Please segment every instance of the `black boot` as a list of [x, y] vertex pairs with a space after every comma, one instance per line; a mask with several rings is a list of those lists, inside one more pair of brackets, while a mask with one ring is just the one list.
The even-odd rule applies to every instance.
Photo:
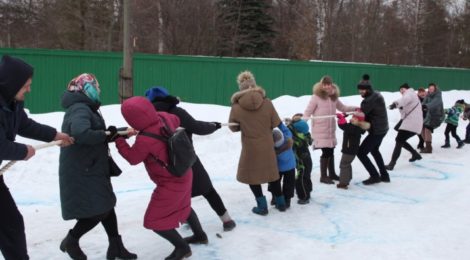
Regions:
[[335, 169], [334, 160], [334, 156], [328, 158], [328, 169], [329, 177], [332, 181], [333, 180], [339, 181], [339, 176], [336, 174]]
[[187, 242], [183, 239], [175, 229], [170, 230], [160, 231], [155, 231], [157, 234], [161, 236], [167, 240], [172, 244], [176, 247], [175, 248], [171, 254], [164, 259], [167, 260], [180, 260], [184, 258], [188, 257], [192, 255], [191, 249]]
[[207, 244], [208, 242], [208, 238], [206, 234], [203, 230], [201, 225], [195, 212], [192, 208], [191, 212], [187, 220], [187, 222], [191, 228], [193, 232], [193, 235], [185, 238], [184, 239], [187, 243], [192, 244]]
[[456, 148], [460, 149], [460, 148], [464, 146], [465, 144], [462, 140], [458, 139], [457, 138], [457, 142], [458, 144]]
[[128, 251], [124, 246], [120, 235], [116, 237], [109, 238], [109, 246], [107, 252], [107, 259], [109, 260], [113, 260], [117, 258], [120, 259], [137, 259], [137, 255]]
[[63, 240], [60, 245], [60, 250], [63, 252], [67, 252], [72, 259], [77, 260], [85, 260], [88, 258], [87, 257], [81, 249], [79, 245], [79, 240], [71, 235], [71, 229]]
[[450, 148], [450, 143], [449, 139], [447, 139], [446, 138], [445, 143], [442, 147], [441, 145], [441, 148]]
[[405, 142], [403, 146], [403, 148], [404, 148], [412, 154], [412, 156], [409, 160], [409, 162], [413, 162], [417, 160], [421, 160], [422, 158], [420, 154], [414, 149], [413, 148], [413, 147], [406, 142]]
[[391, 171], [392, 170], [393, 170], [397, 160], [399, 158], [401, 151], [401, 149], [403, 145], [399, 143], [396, 143], [393, 151], [391, 160], [389, 164], [385, 166], [386, 169]]
[[327, 175], [327, 171], [329, 163], [329, 158], [320, 158], [320, 171], [321, 175], [320, 180], [321, 183], [330, 184], [334, 184], [334, 183]]

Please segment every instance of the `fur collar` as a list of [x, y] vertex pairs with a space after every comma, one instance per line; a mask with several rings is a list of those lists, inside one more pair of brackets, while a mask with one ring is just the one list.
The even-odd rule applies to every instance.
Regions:
[[264, 89], [258, 86], [256, 87], [250, 88], [243, 90], [241, 90], [233, 94], [231, 98], [231, 104], [238, 103], [239, 99], [246, 94], [252, 92], [259, 92], [262, 96], [264, 98], [266, 97], [266, 93]]
[[315, 84], [313, 88], [313, 94], [318, 96], [322, 99], [326, 99], [329, 97], [332, 101], [336, 101], [338, 98], [340, 94], [340, 92], [338, 87], [336, 84], [332, 84], [333, 92], [334, 93], [330, 94], [324, 90], [321, 86], [322, 86], [321, 82], [319, 82]]

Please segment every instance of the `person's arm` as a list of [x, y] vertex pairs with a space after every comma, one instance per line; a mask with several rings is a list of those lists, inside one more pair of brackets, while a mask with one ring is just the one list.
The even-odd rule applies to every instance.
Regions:
[[348, 106], [343, 104], [340, 100], [341, 99], [337, 99], [336, 104], [336, 109], [342, 112], [351, 112], [355, 111], [360, 108], [356, 106]]
[[15, 142], [8, 140], [6, 136], [6, 132], [3, 125], [0, 125], [0, 161], [3, 160], [21, 160], [26, 159], [26, 158], [28, 154], [28, 149], [27, 145]]
[[20, 136], [41, 141], [48, 142], [52, 141], [56, 138], [57, 133], [56, 129], [47, 125], [41, 124], [29, 118], [22, 108], [22, 105], [18, 111], [16, 115], [16, 119], [19, 123], [18, 133]]
[[234, 106], [238, 106], [236, 104], [232, 104], [232, 107], [230, 111], [228, 122], [231, 123], [235, 123], [239, 125], [230, 125], [229, 128], [232, 132], [236, 132], [240, 131], [240, 127], [239, 122], [236, 116], [236, 111], [234, 110], [238, 109]]
[[150, 146], [146, 143], [142, 142], [141, 136], [140, 138], [139, 135], [136, 139], [135, 143], [131, 146], [128, 144], [126, 140], [122, 137], [118, 137], [115, 142], [116, 147], [121, 156], [125, 159], [132, 165], [136, 165], [142, 162], [147, 158], [149, 154], [149, 150], [148, 150]]
[[318, 105], [316, 101], [316, 96], [314, 95], [313, 94], [306, 108], [305, 109], [303, 114], [302, 119], [306, 120], [310, 119], [310, 118], [315, 111]]
[[104, 129], [91, 129], [92, 112], [89, 108], [83, 105], [68, 109], [70, 109], [71, 122], [70, 127], [70, 136], [72, 136], [77, 144], [81, 144], [92, 145], [102, 143], [106, 141], [107, 136]]
[[185, 110], [181, 108], [177, 107], [174, 111], [175, 115], [179, 117], [181, 123], [181, 127], [185, 128], [188, 132], [199, 135], [206, 135], [211, 134], [217, 130], [218, 129], [216, 124], [212, 122], [210, 122], [200, 121], [195, 119]]

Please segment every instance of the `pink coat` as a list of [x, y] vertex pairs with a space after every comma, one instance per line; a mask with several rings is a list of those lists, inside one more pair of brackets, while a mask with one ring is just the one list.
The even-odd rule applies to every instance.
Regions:
[[321, 88], [321, 83], [316, 83], [313, 90], [314, 93], [311, 98], [304, 112], [303, 117], [306, 121], [312, 116], [326, 116], [331, 115], [332, 117], [325, 118], [311, 119], [311, 130], [313, 141], [314, 139], [313, 145], [315, 149], [320, 148], [334, 148], [337, 143], [335, 132], [336, 130], [336, 110], [343, 112], [353, 111], [358, 107], [352, 106], [346, 106], [338, 99], [339, 95], [339, 90], [337, 86], [333, 84], [334, 92], [335, 93], [329, 94]]
[[[168, 161], [168, 156], [166, 144], [159, 140], [149, 137], [141, 135], [137, 135], [135, 142], [131, 147], [123, 137], [116, 140], [116, 146], [119, 152], [130, 164], [135, 165], [143, 162], [150, 178], [157, 186], [153, 192], [144, 217], [144, 227], [153, 230], [167, 230], [179, 227], [179, 223], [186, 221], [190, 213], [191, 207], [191, 199], [192, 173], [191, 168], [183, 177], [176, 177], [172, 175], [158, 163], [154, 159], [152, 155], [166, 162]], [[154, 107], [146, 98], [140, 97], [134, 97], [125, 101], [121, 107], [121, 111], [124, 117], [130, 126], [139, 131], [144, 131], [160, 135], [163, 124], [161, 118], [165, 118], [172, 130], [179, 126], [180, 121], [177, 116], [163, 112], [156, 112]]]

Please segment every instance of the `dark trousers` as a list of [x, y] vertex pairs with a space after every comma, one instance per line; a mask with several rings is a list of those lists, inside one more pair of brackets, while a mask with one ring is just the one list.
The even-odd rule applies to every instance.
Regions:
[[79, 239], [88, 232], [101, 222], [109, 238], [113, 237], [117, 237], [119, 235], [116, 214], [114, 208], [106, 213], [102, 214], [89, 218], [78, 219], [76, 224], [70, 232], [73, 237]]
[[456, 132], [457, 128], [458, 127], [452, 124], [448, 123], [447, 123], [444, 134], [445, 134], [445, 139], [446, 143], [449, 142], [449, 133], [451, 133], [452, 137], [453, 137], [458, 141], [456, 142], [460, 142], [461, 139], [460, 138], [457, 134]]
[[219, 217], [220, 216], [224, 215], [227, 210], [226, 209], [222, 200], [220, 196], [217, 192], [213, 186], [208, 193], [203, 194], [204, 197], [208, 202], [211, 207], [216, 213]]
[[[294, 196], [295, 184], [295, 168], [287, 171], [280, 172], [280, 177], [279, 182], [283, 181], [282, 182], [281, 192], [284, 196], [286, 200], [290, 199]], [[268, 190], [269, 192], [270, 190], [273, 195], [274, 198], [275, 196], [273, 191], [272, 190], [271, 185], [272, 184], [268, 185]]]
[[466, 133], [465, 138], [466, 142], [469, 142], [470, 140], [470, 122], [469, 122], [466, 128]]
[[296, 179], [295, 186], [296, 193], [298, 198], [301, 199], [305, 200], [310, 198], [310, 193], [312, 190], [311, 172], [312, 170], [312, 160], [310, 156], [305, 156], [307, 157], [302, 159], [302, 160], [304, 168], [299, 170], [298, 171], [298, 175]]
[[29, 259], [26, 242], [25, 230], [23, 218], [16, 205], [10, 193], [8, 188], [5, 184], [2, 176], [0, 176], [0, 249], [5, 259], [6, 260], [25, 260]]
[[[359, 148], [357, 156], [368, 172], [371, 177], [379, 177], [379, 176], [379, 170], [382, 175], [387, 173], [384, 163], [383, 158], [379, 150], [381, 144], [384, 137], [385, 137], [386, 133], [385, 134], [377, 135], [368, 134], [362, 142]], [[378, 171], [372, 163], [368, 156], [369, 153], [371, 153], [378, 167]]]
[[[282, 195], [282, 191], [281, 186], [280, 179], [277, 180], [272, 182], [269, 182], [268, 186], [270, 190], [273, 194], [275, 196], [280, 196]], [[261, 184], [256, 184], [258, 185], [249, 185], [251, 190], [256, 198], [264, 196], [263, 195], [263, 193]]]

